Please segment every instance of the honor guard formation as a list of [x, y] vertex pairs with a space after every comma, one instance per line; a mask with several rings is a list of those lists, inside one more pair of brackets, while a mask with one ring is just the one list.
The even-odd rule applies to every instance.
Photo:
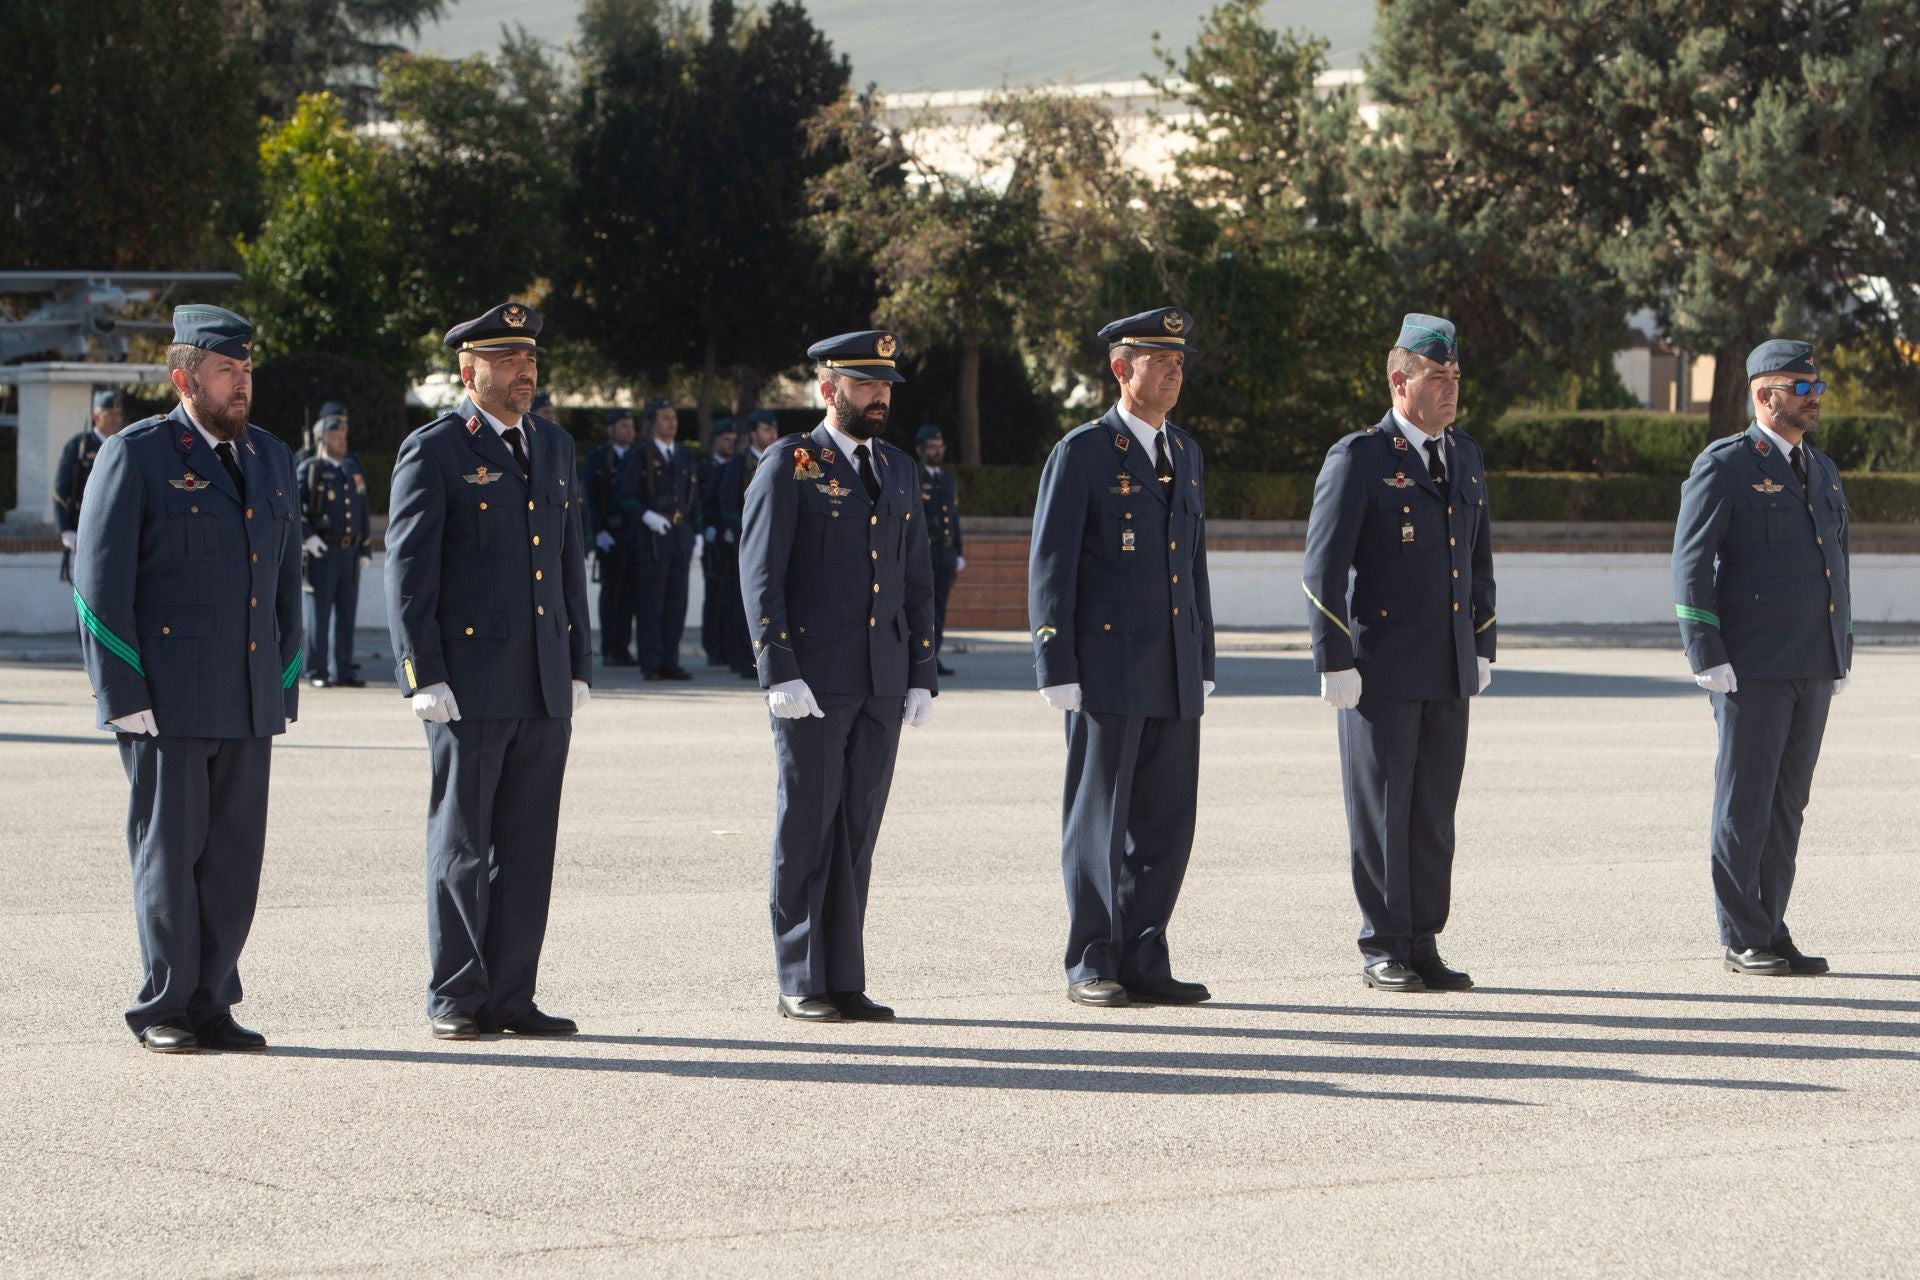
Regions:
[[[435, 1038], [572, 1035], [578, 1026], [535, 1003], [572, 721], [588, 705], [594, 670], [588, 555], [598, 580], [601, 662], [678, 682], [692, 552], [702, 547], [704, 656], [764, 689], [777, 766], [768, 896], [778, 1014], [806, 1023], [892, 1019], [869, 993], [864, 916], [902, 729], [928, 726], [938, 692], [947, 594], [964, 561], [956, 485], [938, 426], [919, 427], [912, 455], [885, 440], [903, 352], [894, 331], [842, 333], [806, 349], [824, 416], [810, 431], [781, 437], [771, 410], [716, 425], [713, 450], [696, 462], [666, 401], [607, 413], [605, 442], [581, 459], [539, 394], [541, 315], [512, 301], [447, 330], [466, 398], [404, 440], [393, 474], [383, 576], [398, 690], [423, 725], [431, 768], [425, 815], [427, 1026]], [[120, 400], [106, 392], [59, 461], [56, 501], [99, 728], [114, 731], [130, 790], [127, 831], [143, 975], [127, 1023], [153, 1052], [264, 1049], [266, 1039], [233, 1019], [265, 845], [272, 741], [297, 719], [300, 684], [359, 686], [352, 646], [356, 602], [372, 557], [366, 478], [349, 450], [345, 405], [324, 405], [302, 460], [250, 420], [253, 327], [233, 311], [197, 304], [177, 307], [166, 357], [178, 407], [122, 429]], [[1170, 419], [1199, 350], [1195, 316], [1169, 305], [1103, 326], [1114, 405], [1055, 444], [1040, 480], [1027, 573], [1036, 690], [1064, 721], [1061, 845], [1067, 998], [1093, 1008], [1202, 1003], [1209, 988], [1176, 972], [1170, 931], [1198, 825], [1201, 722], [1216, 683], [1203, 450]], [[1471, 702], [1492, 680], [1498, 626], [1487, 478], [1480, 447], [1456, 425], [1463, 363], [1453, 324], [1415, 312], [1386, 352], [1387, 412], [1331, 446], [1314, 488], [1301, 583], [1322, 699], [1335, 711], [1363, 982], [1385, 993], [1467, 990], [1474, 980], [1442, 958]], [[1772, 338], [1747, 360], [1752, 426], [1703, 450], [1684, 485], [1671, 564], [1684, 652], [1719, 727], [1708, 849], [1725, 969], [1750, 976], [1821, 975], [1828, 962], [1799, 949], [1786, 919], [1799, 835], [1832, 697], [1846, 688], [1852, 653], [1847, 501], [1836, 466], [1813, 446], [1825, 386], [1809, 343]]]

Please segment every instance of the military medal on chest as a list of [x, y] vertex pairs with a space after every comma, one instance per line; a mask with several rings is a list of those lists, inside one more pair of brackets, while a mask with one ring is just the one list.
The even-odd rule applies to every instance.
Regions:
[[822, 474], [820, 467], [809, 450], [802, 446], [795, 448], [793, 455], [794, 467], [793, 476], [794, 480], [818, 480]]
[[1412, 543], [1415, 539], [1415, 527], [1411, 521], [1407, 521], [1402, 523], [1401, 530], [1401, 543]]
[[1405, 489], [1413, 486], [1414, 482], [1403, 472], [1397, 471], [1392, 477], [1383, 479], [1384, 483], [1391, 488], [1398, 489]]
[[1136, 534], [1132, 526], [1123, 527], [1121, 534], [1120, 549], [1122, 553], [1133, 553], [1136, 549]]

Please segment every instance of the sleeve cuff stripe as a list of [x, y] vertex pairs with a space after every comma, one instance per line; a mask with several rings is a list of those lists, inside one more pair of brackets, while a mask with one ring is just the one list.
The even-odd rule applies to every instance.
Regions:
[[1338, 628], [1351, 639], [1351, 632], [1347, 624], [1324, 605], [1313, 593], [1303, 580], [1302, 587], [1307, 597], [1316, 608]]
[[1481, 623], [1475, 629], [1475, 635], [1483, 634], [1496, 623], [1497, 615], [1490, 615], [1486, 620]]
[[297, 680], [304, 650], [297, 648], [292, 658], [282, 672], [283, 690], [291, 688]]
[[1717, 629], [1721, 627], [1720, 620], [1716, 614], [1708, 610], [1681, 604], [1675, 604], [1676, 615], [1679, 619], [1699, 622], [1712, 626]]
[[95, 615], [76, 590], [74, 594], [75, 605], [82, 623], [90, 634], [107, 650], [127, 663], [136, 673], [144, 678], [144, 669], [137, 651], [114, 633]]

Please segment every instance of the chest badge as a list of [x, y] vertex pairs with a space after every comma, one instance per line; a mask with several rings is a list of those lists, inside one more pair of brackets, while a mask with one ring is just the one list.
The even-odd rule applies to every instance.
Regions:
[[836, 456], [833, 450], [828, 447], [823, 447], [820, 452], [820, 459], [831, 466], [836, 460]]
[[477, 414], [469, 417], [465, 425], [467, 430], [470, 435], [476, 435], [480, 428], [480, 419]]
[[478, 466], [473, 474], [462, 477], [467, 483], [477, 485], [485, 485], [500, 481], [504, 473], [490, 471], [486, 466]]
[[1767, 495], [1773, 495], [1784, 491], [1784, 487], [1769, 478], [1762, 483], [1751, 486], [1755, 491]]
[[172, 487], [190, 492], [210, 487], [212, 482], [200, 479], [193, 473], [189, 471], [180, 479], [170, 479], [169, 483]]
[[1410, 522], [1403, 522], [1400, 531], [1402, 543], [1413, 543], [1415, 539], [1415, 526]]
[[793, 455], [794, 467], [793, 476], [794, 480], [817, 480], [823, 475], [818, 464], [809, 450], [803, 446], [795, 449]]
[[1383, 482], [1390, 488], [1399, 489], [1405, 489], [1413, 486], [1414, 482], [1403, 472], [1396, 472], [1394, 476], [1389, 478], [1383, 478]]
[[1122, 530], [1119, 550], [1123, 553], [1133, 553], [1136, 549], [1136, 537], [1135, 530], [1129, 526]]
[[1400, 434], [1393, 435], [1393, 445], [1396, 451], [1405, 452], [1409, 449], [1408, 441], [1405, 436]]

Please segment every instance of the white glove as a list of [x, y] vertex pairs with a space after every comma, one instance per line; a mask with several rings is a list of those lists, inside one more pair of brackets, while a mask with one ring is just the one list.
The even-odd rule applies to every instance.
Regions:
[[928, 690], [917, 688], [907, 690], [903, 718], [903, 724], [907, 727], [921, 727], [930, 719], [933, 697]]
[[1738, 685], [1736, 676], [1730, 664], [1719, 664], [1695, 675], [1694, 679], [1699, 687], [1710, 692], [1725, 694], [1737, 691]]
[[598, 551], [605, 552], [612, 550], [615, 545], [615, 538], [604, 530], [595, 535], [595, 545]]
[[77, 531], [68, 530], [60, 533], [60, 540], [64, 548], [70, 552], [76, 548], [77, 542]]
[[1211, 680], [1203, 680], [1203, 697], [1210, 697], [1216, 687], [1216, 683]]
[[723, 541], [730, 545], [736, 541], [736, 536], [734, 531], [730, 529], [723, 534]]
[[324, 539], [318, 534], [310, 534], [302, 545], [303, 552], [312, 556], [317, 556], [325, 553], [327, 545]]
[[1835, 697], [1844, 692], [1850, 683], [1850, 669], [1834, 682], [1832, 693]]
[[1478, 683], [1476, 692], [1484, 692], [1490, 684], [1493, 677], [1492, 661], [1484, 657], [1477, 657], [1478, 673]]
[[416, 692], [412, 699], [412, 709], [417, 716], [424, 721], [443, 724], [462, 719], [453, 692], [448, 684], [443, 682], [431, 685]]
[[642, 517], [642, 521], [655, 535], [665, 535], [671, 528], [671, 523], [667, 517], [656, 511], [646, 511]]
[[967, 562], [964, 556], [956, 556], [955, 570], [956, 574], [965, 570]]
[[1066, 684], [1046, 687], [1040, 690], [1041, 696], [1053, 708], [1069, 712], [1080, 711], [1082, 704], [1082, 686], [1078, 683]]
[[1321, 673], [1321, 698], [1334, 709], [1351, 709], [1358, 705], [1362, 692], [1362, 678], [1356, 668]]
[[776, 718], [797, 719], [809, 716], [824, 718], [824, 713], [803, 678], [778, 683], [769, 688], [767, 696], [769, 709]]
[[369, 555], [363, 555], [360, 559], [359, 566], [362, 571], [366, 570], [370, 566], [372, 557]]
[[718, 540], [719, 532], [717, 528], [713, 527], [709, 527], [704, 530], [704, 538], [707, 543], [713, 543]]
[[126, 716], [108, 722], [121, 732], [136, 735], [144, 734], [157, 737], [157, 724], [151, 709], [144, 709]]
[[587, 705], [590, 699], [590, 687], [587, 682], [575, 678], [571, 681], [572, 701], [572, 712], [576, 714]]

